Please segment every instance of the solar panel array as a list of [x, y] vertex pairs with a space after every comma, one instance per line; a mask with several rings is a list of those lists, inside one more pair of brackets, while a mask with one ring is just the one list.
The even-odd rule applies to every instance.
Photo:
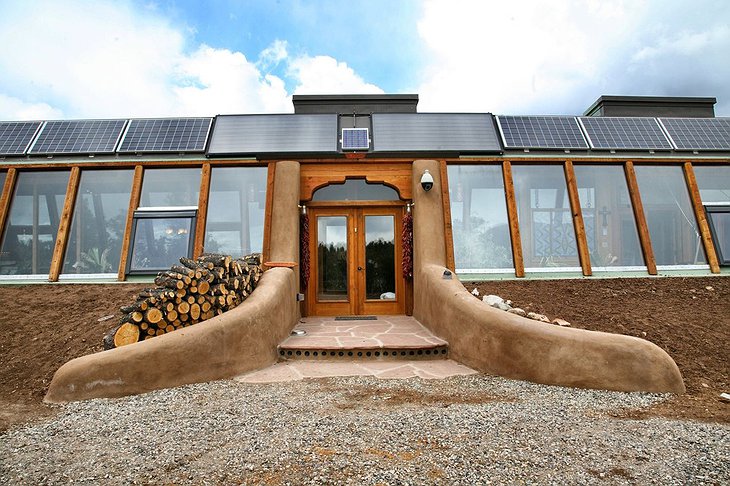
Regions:
[[730, 118], [660, 118], [659, 122], [665, 129], [676, 149], [681, 150], [730, 150]]
[[0, 155], [24, 155], [28, 148], [42, 122], [35, 121], [29, 122], [4, 122], [0, 123]]
[[173, 119], [134, 119], [130, 121], [117, 151], [127, 153], [156, 152], [203, 152], [208, 138], [208, 134], [212, 123], [212, 118], [175, 118]]
[[342, 130], [342, 150], [367, 150], [369, 147], [369, 130], [366, 128], [346, 128]]
[[35, 141], [28, 152], [30, 154], [95, 154], [114, 153], [117, 143], [126, 124], [126, 120], [74, 120], [72, 121], [49, 121], [45, 123]]
[[497, 122], [505, 148], [518, 148], [528, 149], [532, 148], [557, 149], [587, 149], [588, 145], [575, 118], [576, 117], [542, 116], [497, 116]]
[[578, 119], [583, 127], [591, 147], [595, 149], [609, 149], [626, 150], [635, 149], [640, 150], [644, 149], [649, 150], [657, 149], [662, 150], [672, 150], [673, 146], [664, 133], [655, 118], [643, 117], [582, 117]]

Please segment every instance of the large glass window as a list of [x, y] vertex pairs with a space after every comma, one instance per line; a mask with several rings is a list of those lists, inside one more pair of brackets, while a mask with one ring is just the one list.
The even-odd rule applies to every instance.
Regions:
[[36, 275], [49, 273], [51, 261], [69, 177], [69, 171], [38, 171], [36, 172], [20, 172], [17, 177], [16, 187], [12, 200], [0, 251], [0, 275]]
[[730, 205], [730, 166], [726, 165], [720, 166], [699, 166], [695, 165], [693, 168], [703, 204], [712, 203], [721, 203]]
[[522, 245], [525, 270], [580, 270], [576, 241], [566, 184], [562, 165], [539, 166], [531, 165], [513, 165], [512, 170]]
[[128, 273], [153, 273], [164, 270], [169, 269], [171, 265], [178, 263], [180, 257], [191, 257], [193, 248], [196, 213], [196, 209], [184, 210], [170, 210], [162, 211], [141, 209], [135, 212], [132, 234], [131, 256], [128, 262]]
[[706, 264], [706, 260], [684, 176], [681, 166], [648, 166], [636, 165], [636, 174], [655, 258], [657, 266], [669, 266]]
[[592, 165], [576, 165], [574, 168], [590, 256], [591, 264], [594, 270], [608, 269], [619, 267], [645, 267], [624, 171], [622, 166]]
[[183, 206], [188, 207], [193, 206], [197, 207], [200, 184], [201, 168], [183, 168], [177, 169], [165, 168], [159, 169], [145, 169], [143, 177], [143, 182], [139, 207], [178, 207]]
[[119, 264], [133, 175], [133, 169], [122, 170], [82, 170], [63, 268], [63, 274], [116, 273]]
[[261, 252], [263, 244], [264, 215], [267, 183], [267, 169], [263, 167], [217, 167], [212, 169], [204, 248], [206, 252], [213, 252], [241, 256], [255, 252]]
[[501, 166], [497, 165], [450, 165], [448, 169], [449, 193], [456, 269], [458, 273], [480, 273], [498, 270], [512, 271], [513, 265], [509, 228]]

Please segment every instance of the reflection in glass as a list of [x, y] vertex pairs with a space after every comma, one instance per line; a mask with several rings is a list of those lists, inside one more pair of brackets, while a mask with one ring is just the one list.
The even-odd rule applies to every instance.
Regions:
[[539, 268], [578, 269], [579, 263], [574, 229], [563, 169], [561, 165], [540, 166], [528, 165], [513, 165], [512, 170], [525, 268]]
[[365, 270], [366, 290], [366, 299], [395, 300], [395, 233], [393, 216], [369, 216], [365, 215], [365, 250], [366, 266]]
[[575, 165], [574, 169], [590, 255], [591, 266], [594, 270], [606, 267], [623, 267], [632, 266], [645, 267], [624, 172], [622, 166], [594, 165]]
[[185, 256], [190, 257], [191, 235], [193, 231], [193, 217], [170, 217], [168, 218], [145, 218], [135, 219], [136, 224], [133, 242], [130, 268], [131, 272], [162, 270], [167, 269], [172, 265], [178, 263], [180, 257]]
[[472, 166], [468, 165], [449, 165], [448, 170], [449, 190], [456, 270], [461, 273], [475, 272], [481, 269], [512, 269], [513, 265], [510, 237], [501, 166], [495, 165]]
[[319, 300], [348, 301], [347, 240], [347, 217], [343, 216], [317, 217], [318, 259], [318, 270], [317, 295]]
[[315, 191], [312, 198], [313, 201], [343, 201], [366, 200], [372, 201], [379, 200], [399, 200], [398, 192], [394, 189], [383, 184], [372, 183], [368, 183], [363, 179], [347, 179], [343, 184], [330, 184]]
[[125, 169], [123, 170], [82, 170], [81, 176], [63, 268], [63, 273], [91, 274], [96, 273], [115, 273], [118, 269], [134, 170]]
[[705, 264], [706, 261], [684, 177], [681, 166], [643, 166], [637, 165], [635, 169], [654, 254], [657, 265], [672, 265]]
[[35, 171], [33, 172], [20, 172], [17, 177], [16, 187], [12, 200], [0, 251], [0, 274], [49, 274], [51, 261], [70, 172], [66, 171]]
[[188, 206], [197, 206], [200, 183], [201, 168], [184, 168], [176, 169], [162, 168], [160, 169], [145, 169], [143, 176], [143, 182], [139, 207], [165, 207]]
[[220, 253], [241, 256], [256, 252], [261, 252], [263, 241], [264, 215], [267, 181], [267, 169], [263, 167], [214, 167], [212, 171], [204, 247], [206, 252]]
[[713, 210], [708, 212], [708, 215], [713, 236], [713, 241], [718, 252], [718, 256], [721, 265], [730, 265], [730, 206], [726, 206], [719, 208], [712, 208]]
[[693, 167], [702, 202], [705, 203], [726, 203], [730, 204], [730, 166], [699, 166], [695, 165]]
[[3, 189], [6, 177], [6, 172], [0, 172], [0, 192], [2, 192], [2, 188]]

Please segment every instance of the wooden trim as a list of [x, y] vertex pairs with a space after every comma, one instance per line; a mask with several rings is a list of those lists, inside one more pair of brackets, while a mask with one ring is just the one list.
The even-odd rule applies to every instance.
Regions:
[[688, 161], [683, 164], [684, 174], [693, 208], [710, 269], [712, 273], [720, 273], [720, 267], [716, 252], [712, 240], [711, 232], [707, 220], [693, 168], [692, 163]]
[[0, 245], [3, 241], [2, 237], [5, 229], [5, 224], [9, 216], [10, 206], [17, 176], [17, 172], [15, 168], [11, 168], [7, 171], [5, 180], [0, 197]]
[[272, 214], [276, 163], [271, 161], [268, 165], [267, 182], [267, 187], [264, 220], [264, 229], [262, 251], [263, 260], [266, 261], [270, 258], [270, 247]]
[[440, 179], [442, 195], [444, 224], [445, 231], [446, 267], [455, 273], [455, 260], [453, 240], [453, 233], [451, 221], [451, 213], [447, 165], [445, 160], [441, 160], [439, 163], [440, 173]]
[[505, 197], [509, 223], [512, 251], [516, 277], [524, 277], [525, 275], [518, 216], [510, 161], [504, 161], [502, 165], [504, 184]]
[[592, 271], [590, 259], [590, 250], [588, 246], [584, 223], [577, 185], [572, 161], [566, 160], [564, 164], [564, 169], [569, 199], [577, 244], [577, 248], [583, 275], [588, 276], [592, 276]]
[[198, 258], [204, 251], [204, 244], [207, 219], [211, 177], [211, 163], [204, 163], [202, 167], [200, 186], [197, 217], [195, 238], [193, 252], [193, 258]]
[[648, 272], [651, 275], [657, 275], [657, 270], [647, 223], [639, 190], [633, 162], [628, 160], [624, 166], [629, 194], [631, 201], [641, 246]]
[[130, 244], [130, 239], [132, 230], [134, 215], [134, 211], [138, 208], [140, 200], [143, 180], [143, 167], [139, 164], [135, 169], [130, 197], [126, 223], [120, 258], [118, 273], [118, 281], [125, 281], [126, 268]]
[[62, 210], [57, 234], [50, 266], [49, 281], [54, 282], [58, 281], [62, 266], [69, 235], [70, 227], [80, 180], [81, 171], [79, 167], [75, 166], [71, 170], [64, 201], [64, 205]]

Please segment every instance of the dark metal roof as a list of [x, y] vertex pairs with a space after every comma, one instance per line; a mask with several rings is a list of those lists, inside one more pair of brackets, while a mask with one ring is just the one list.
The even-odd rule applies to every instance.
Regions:
[[314, 153], [337, 153], [337, 116], [333, 114], [316, 114], [304, 115], [284, 114], [282, 115], [219, 115], [216, 119], [207, 153], [211, 156], [257, 154]]

